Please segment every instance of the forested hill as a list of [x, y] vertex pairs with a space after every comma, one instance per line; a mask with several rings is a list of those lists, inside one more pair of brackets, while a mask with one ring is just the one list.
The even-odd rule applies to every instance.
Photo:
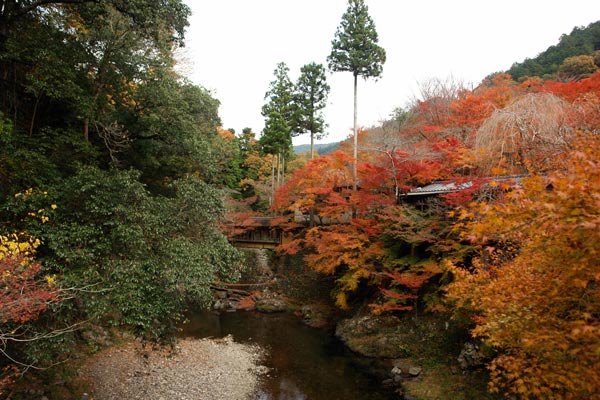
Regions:
[[[333, 142], [335, 143], [317, 144], [314, 145], [314, 150], [320, 155], [326, 155], [331, 153], [336, 150], [339, 146], [339, 142]], [[310, 151], [310, 144], [304, 144], [295, 146], [294, 147], [294, 154], [300, 154], [305, 153]]]
[[[596, 64], [600, 64], [600, 56], [598, 52], [600, 49], [600, 21], [589, 24], [587, 27], [575, 27], [570, 34], [564, 34], [561, 36], [558, 44], [551, 46], [546, 50], [533, 58], [527, 58], [522, 63], [515, 62], [507, 72], [516, 80], [520, 80], [526, 77], [538, 77], [546, 79], [551, 79], [561, 72], [561, 65], [563, 70], [569, 67], [564, 65], [566, 60], [571, 57], [584, 56], [593, 57]], [[581, 63], [585, 63], [586, 58], [577, 60]], [[578, 65], [579, 68], [585, 68], [585, 65]], [[589, 65], [589, 57], [587, 62]]]
[[241, 258], [217, 227], [224, 210], [220, 187], [240, 177], [231, 178], [231, 158], [240, 151], [237, 143], [219, 129], [218, 100], [202, 87], [192, 84], [175, 74], [173, 50], [183, 43], [190, 10], [181, 0], [31, 1], [1, 1], [0, 5], [0, 336], [2, 340], [0, 362], [0, 395], [21, 366], [25, 370], [59, 364], [70, 358], [80, 337], [79, 330], [91, 326], [125, 328], [146, 340], [165, 341], [172, 337], [187, 304], [210, 304], [210, 285], [216, 280], [227, 281], [235, 278]]

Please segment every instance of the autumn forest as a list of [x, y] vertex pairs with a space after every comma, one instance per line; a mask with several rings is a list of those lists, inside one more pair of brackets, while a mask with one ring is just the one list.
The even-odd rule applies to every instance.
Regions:
[[[307, 269], [335, 282], [329, 299], [342, 313], [359, 310], [377, 315], [418, 318], [424, 314], [451, 321], [485, 353], [490, 392], [519, 399], [599, 399], [600, 377], [600, 22], [573, 30], [545, 52], [505, 71], [491, 73], [473, 88], [455, 80], [436, 78], [421, 83], [419, 95], [377, 126], [359, 127], [330, 154], [294, 154], [291, 137], [305, 134], [321, 139], [326, 124], [321, 112], [326, 102], [328, 73], [353, 72], [355, 79], [377, 77], [385, 63], [385, 50], [377, 46], [377, 37], [362, 0], [351, 0], [334, 39], [327, 66], [313, 63], [303, 66], [299, 82], [291, 82], [285, 62], [278, 64], [262, 105], [265, 130], [236, 132], [222, 126], [218, 113], [219, 102], [210, 92], [176, 74], [174, 51], [183, 41], [190, 10], [179, 1], [0, 1], [0, 393], [4, 396], [25, 375], [46, 374], [85, 349], [85, 331], [92, 325], [127, 331], [149, 343], [170, 344], [189, 304], [210, 307], [214, 282], [236, 282], [244, 268], [244, 255], [229, 240], [252, 227], [243, 223], [253, 217], [272, 217], [271, 228], [283, 233], [275, 257], [300, 257]], [[371, 46], [358, 56], [365, 64], [352, 64], [353, 35], [363, 28]]]

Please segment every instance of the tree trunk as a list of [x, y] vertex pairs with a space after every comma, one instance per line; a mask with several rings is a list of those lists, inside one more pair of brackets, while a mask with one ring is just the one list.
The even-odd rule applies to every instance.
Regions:
[[43, 96], [40, 94], [36, 95], [36, 99], [30, 124], [29, 133], [29, 137], [31, 137], [32, 136], [35, 125], [35, 121], [37, 116], [37, 112], [41, 96]]
[[310, 136], [310, 159], [312, 160], [314, 157], [314, 134], [311, 129]]
[[277, 183], [276, 187], [279, 188], [280, 186], [280, 182], [281, 164], [281, 153], [278, 153], [277, 158]]
[[281, 185], [282, 187], [285, 183], [285, 155], [282, 155], [282, 174]]
[[397, 169], [396, 164], [394, 159], [395, 147], [392, 147], [391, 151], [384, 153], [389, 157], [392, 168], [392, 175], [394, 183], [395, 203], [398, 203], [399, 197], [399, 186], [397, 176]]
[[89, 117], [86, 116], [84, 119], [84, 138], [86, 143], [89, 143]]
[[276, 155], [272, 154], [272, 190], [270, 202], [270, 205], [272, 205], [274, 200], [275, 188], [275, 156]]
[[354, 73], [354, 112], [353, 135], [353, 188], [356, 192], [358, 186], [357, 169], [357, 149], [358, 145], [357, 130], [357, 81], [358, 75]]

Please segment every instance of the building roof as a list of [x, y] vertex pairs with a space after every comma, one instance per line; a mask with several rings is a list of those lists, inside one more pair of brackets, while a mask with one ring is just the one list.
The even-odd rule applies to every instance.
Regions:
[[[467, 189], [473, 187], [474, 182], [472, 181], [456, 182], [458, 181], [435, 181], [425, 186], [413, 189], [406, 193], [405, 196], [420, 196], [451, 193]], [[509, 181], [515, 184], [520, 184], [525, 175], [517, 175], [515, 176], [501, 176], [481, 178], [484, 182], [498, 181]]]
[[407, 196], [427, 195], [432, 194], [439, 194], [450, 193], [470, 188], [474, 182], [470, 181], [460, 183], [452, 181], [435, 181], [430, 184], [410, 190], [406, 195]]

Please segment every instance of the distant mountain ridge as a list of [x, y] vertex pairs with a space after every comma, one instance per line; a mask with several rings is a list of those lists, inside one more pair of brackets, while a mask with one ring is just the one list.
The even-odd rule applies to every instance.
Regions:
[[[339, 146], [340, 142], [333, 142], [335, 143], [315, 144], [313, 149], [320, 155], [326, 155], [331, 153], [335, 151]], [[293, 147], [294, 153], [299, 154], [310, 152], [310, 144], [304, 144], [298, 145]]]

